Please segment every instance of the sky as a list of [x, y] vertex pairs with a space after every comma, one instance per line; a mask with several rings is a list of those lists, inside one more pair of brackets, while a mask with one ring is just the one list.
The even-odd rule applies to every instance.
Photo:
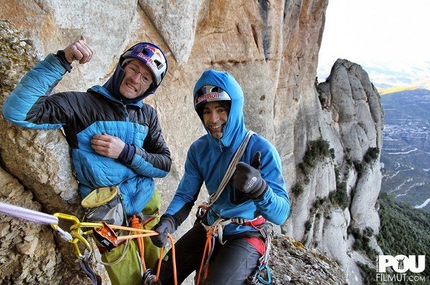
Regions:
[[332, 66], [336, 59], [341, 58], [363, 65], [374, 63], [396, 64], [401, 62], [418, 65], [424, 61], [430, 62], [430, 0], [330, 0], [326, 13], [326, 20], [319, 57], [319, 73], [322, 66]]

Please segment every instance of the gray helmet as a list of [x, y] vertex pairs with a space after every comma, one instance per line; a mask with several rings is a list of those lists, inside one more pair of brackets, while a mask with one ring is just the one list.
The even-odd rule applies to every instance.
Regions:
[[229, 94], [221, 88], [217, 86], [211, 85], [205, 85], [200, 88], [197, 91], [194, 95], [194, 104], [195, 110], [201, 119], [203, 120], [203, 109], [207, 102], [218, 102], [227, 109], [228, 113], [230, 111], [231, 103], [231, 98]]
[[204, 85], [198, 90], [194, 96], [194, 106], [196, 110], [197, 110], [208, 102], [223, 101], [229, 101], [224, 103], [230, 103], [227, 105], [230, 105], [231, 98], [228, 93], [221, 88], [217, 86], [211, 85]]

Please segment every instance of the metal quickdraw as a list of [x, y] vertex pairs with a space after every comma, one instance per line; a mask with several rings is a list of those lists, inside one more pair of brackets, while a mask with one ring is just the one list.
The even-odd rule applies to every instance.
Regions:
[[[78, 218], [74, 216], [60, 213], [58, 213], [54, 216], [75, 222], [70, 228], [70, 234], [64, 231], [56, 225], [50, 225], [68, 241], [73, 244], [76, 254], [80, 259], [84, 259], [86, 257], [81, 252], [78, 243], [82, 242], [88, 251], [92, 252], [92, 249], [89, 243], [82, 235], [89, 235], [94, 232], [98, 232], [105, 237], [107, 243], [118, 244], [124, 241], [128, 242], [129, 240], [157, 235], [158, 233], [151, 230], [147, 230], [138, 228], [132, 228], [123, 226], [113, 225], [102, 223], [80, 222]], [[160, 257], [156, 275], [154, 275], [150, 269], [145, 269], [143, 265], [144, 278], [142, 279], [145, 285], [158, 285], [159, 283], [158, 278], [161, 266], [161, 259]], [[176, 256], [174, 244], [174, 240], [170, 234], [168, 235], [172, 248], [172, 252], [173, 258], [172, 258], [174, 278], [175, 285], [177, 284], [176, 260]], [[132, 231], [135, 234], [117, 236], [114, 230]], [[84, 232], [81, 229], [85, 227], [90, 227], [94, 229]], [[91, 274], [92, 269], [87, 267], [83, 267], [85, 272], [90, 271]], [[163, 249], [160, 249], [160, 256], [163, 256]], [[88, 277], [93, 280], [93, 276], [87, 273]]]
[[51, 226], [55, 231], [59, 232], [62, 238], [72, 244], [75, 250], [76, 256], [80, 259], [84, 257], [79, 247], [79, 242], [83, 244], [86, 249], [92, 252], [92, 248], [88, 241], [84, 237], [84, 235], [88, 235], [92, 233], [92, 230], [84, 231], [83, 232], [82, 228], [98, 228], [103, 227], [103, 223], [83, 222], [81, 223], [78, 218], [72, 215], [65, 214], [61, 213], [57, 213], [53, 214], [60, 219], [68, 220], [73, 222], [73, 224], [70, 228], [70, 233], [64, 231], [57, 225], [51, 224]]
[[[75, 250], [75, 254], [79, 260], [80, 265], [83, 270], [93, 283], [95, 285], [101, 284], [95, 272], [90, 264], [91, 257], [93, 252], [91, 246], [84, 236], [89, 234], [93, 231], [91, 230], [83, 232], [82, 227], [98, 228], [104, 226], [99, 223], [81, 223], [78, 218], [72, 215], [65, 214], [61, 213], [57, 213], [53, 215], [60, 219], [68, 220], [73, 222], [73, 224], [70, 228], [71, 232], [69, 233], [63, 230], [56, 224], [51, 224], [51, 227], [60, 234], [61, 237], [66, 241], [72, 244]], [[79, 243], [82, 243], [84, 247], [84, 252], [83, 254], [79, 246]]]
[[205, 201], [203, 204], [199, 205], [197, 210], [196, 213], [196, 217], [198, 221], [202, 221], [206, 215], [210, 208]]
[[271, 268], [267, 265], [262, 265], [253, 271], [253, 272], [247, 279], [245, 282], [246, 285], [254, 285], [261, 284], [268, 285], [272, 283], [271, 272]]
[[261, 284], [268, 285], [272, 283], [271, 270], [268, 264], [272, 244], [271, 240], [274, 233], [273, 229], [273, 225], [268, 222], [265, 226], [260, 229], [260, 232], [265, 239], [265, 249], [264, 253], [259, 260], [260, 264], [247, 279], [245, 283], [248, 285], [252, 285]]

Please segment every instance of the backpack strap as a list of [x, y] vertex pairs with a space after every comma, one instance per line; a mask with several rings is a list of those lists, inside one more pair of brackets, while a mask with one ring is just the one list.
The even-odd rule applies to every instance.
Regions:
[[248, 131], [244, 139], [239, 147], [236, 151], [233, 157], [228, 166], [228, 168], [221, 182], [218, 187], [216, 192], [215, 192], [210, 196], [206, 205], [206, 207], [210, 207], [214, 204], [221, 194], [235, 171], [236, 166], [243, 154], [247, 146], [251, 136], [256, 133], [252, 131]]

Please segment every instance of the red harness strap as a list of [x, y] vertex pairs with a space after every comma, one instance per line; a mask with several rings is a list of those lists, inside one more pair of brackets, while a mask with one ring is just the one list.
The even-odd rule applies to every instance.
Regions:
[[[261, 255], [263, 255], [266, 249], [266, 247], [265, 243], [261, 238], [257, 237], [251, 237], [249, 238], [245, 238], [245, 240], [251, 244]], [[266, 220], [264, 217], [260, 216], [255, 219], [254, 220], [243, 223], [243, 225], [249, 226], [253, 226], [251, 227], [256, 228], [266, 222]]]
[[263, 255], [266, 249], [265, 242], [259, 238], [257, 237], [253, 237], [249, 238], [245, 238], [245, 240], [249, 243], [262, 255]]
[[266, 219], [264, 217], [260, 216], [258, 216], [258, 217], [250, 221], [245, 221], [247, 222], [242, 223], [243, 225], [248, 226], [256, 227], [261, 225], [266, 222]]

